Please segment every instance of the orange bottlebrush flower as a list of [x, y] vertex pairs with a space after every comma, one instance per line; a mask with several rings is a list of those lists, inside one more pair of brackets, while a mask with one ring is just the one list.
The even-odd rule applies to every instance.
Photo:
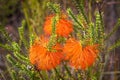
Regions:
[[48, 51], [47, 47], [46, 46], [48, 42], [44, 37], [41, 37], [40, 40], [36, 40], [34, 44], [30, 47], [30, 51], [29, 58], [31, 63], [37, 67], [37, 69], [42, 70], [49, 70], [56, 67], [56, 66], [60, 64], [60, 63], [63, 58], [62, 48], [61, 48], [60, 44], [57, 44], [51, 48], [53, 48], [53, 51]]
[[[60, 19], [57, 21], [56, 26], [56, 32], [58, 36], [61, 36], [66, 37], [73, 31], [73, 27], [72, 22], [66, 19], [67, 18], [61, 15]], [[46, 19], [44, 26], [44, 30], [47, 35], [50, 35], [52, 32], [52, 18], [55, 16], [48, 16]]]
[[76, 67], [74, 68], [79, 69], [80, 68], [81, 69], [85, 69], [90, 66], [94, 63], [97, 56], [97, 54], [95, 54], [99, 51], [96, 49], [96, 45], [87, 46], [83, 48], [80, 42], [79, 42], [72, 38], [71, 38], [68, 40], [67, 41], [64, 47], [64, 50], [63, 50], [65, 54], [65, 59], [68, 60], [69, 60], [71, 66]]

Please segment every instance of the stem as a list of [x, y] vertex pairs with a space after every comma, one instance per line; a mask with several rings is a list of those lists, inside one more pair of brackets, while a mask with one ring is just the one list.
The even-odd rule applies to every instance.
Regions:
[[0, 78], [4, 78], [2, 79], [6, 80], [5, 76], [1, 73], [0, 74]]
[[92, 22], [92, 18], [91, 9], [92, 11], [91, 6], [91, 0], [88, 2], [89, 7], [88, 5], [89, 11], [88, 15], [89, 13], [89, 21]]
[[[100, 21], [102, 29], [101, 28], [102, 32], [104, 32], [105, 28], [104, 29], [104, 24], [102, 14], [99, 4], [98, 2], [97, 4], [98, 10], [100, 17]], [[103, 33], [102, 35], [103, 39], [105, 37]]]
[[[102, 80], [105, 67], [108, 61], [110, 54], [111, 53], [105, 52], [102, 53], [106, 53], [105, 60], [104, 65], [103, 63], [103, 68], [101, 68], [100, 72], [101, 70], [101, 74], [99, 80]], [[104, 49], [104, 51], [105, 51], [105, 50]]]
[[64, 66], [69, 76], [71, 77], [72, 75], [69, 70], [67, 66], [65, 64]]
[[55, 28], [56, 24], [56, 21], [57, 23], [56, 18], [57, 17], [53, 17], [52, 22], [52, 33], [50, 37], [50, 39], [48, 43], [48, 48], [50, 51], [52, 47], [56, 42], [56, 38], [57, 36], [55, 32], [56, 30], [56, 26]]
[[56, 68], [54, 69], [57, 75], [60, 79], [64, 80], [64, 79], [59, 73]]
[[68, 74], [72, 79], [73, 77], [73, 80], [75, 80], [77, 79], [73, 76], [72, 75], [66, 64], [64, 64], [64, 66]]
[[39, 75], [40, 76], [42, 80], [45, 80], [40, 72], [41, 71], [38, 71]]

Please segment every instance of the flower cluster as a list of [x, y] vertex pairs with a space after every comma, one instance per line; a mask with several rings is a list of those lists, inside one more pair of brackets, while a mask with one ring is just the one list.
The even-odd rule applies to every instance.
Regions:
[[[68, 37], [68, 36], [72, 31], [73, 33], [73, 27], [72, 22], [66, 19], [66, 17], [62, 16], [59, 17], [61, 18], [57, 21], [56, 26], [56, 34], [59, 36]], [[51, 35], [52, 31], [52, 18], [55, 17], [51, 15], [47, 17], [45, 22], [44, 27], [45, 34], [50, 35]]]
[[97, 45], [91, 45], [83, 47], [80, 42], [74, 39], [75, 38], [71, 38], [67, 40], [65, 46], [64, 44], [64, 49], [63, 50], [65, 54], [65, 59], [68, 60], [69, 60], [71, 66], [76, 67], [74, 68], [79, 69], [80, 68], [81, 69], [85, 69], [89, 66], [90, 66], [94, 63], [97, 56], [98, 50], [96, 49]]
[[[47, 17], [45, 21], [44, 28], [45, 36], [42, 36], [36, 39], [33, 44], [30, 48], [29, 51], [30, 51], [29, 58], [31, 63], [37, 67], [37, 69], [42, 70], [50, 70], [54, 68], [61, 63], [62, 60], [68, 61], [71, 66], [77, 69], [83, 69], [83, 70], [92, 65], [95, 61], [96, 60], [98, 51], [97, 46], [96, 44], [92, 45], [90, 45], [82, 46], [82, 45], [80, 41], [75, 39], [70, 36], [69, 36], [73, 31], [73, 25], [72, 21], [68, 20], [66, 16], [65, 18], [63, 15], [60, 16], [55, 25], [55, 34], [57, 35], [56, 39], [57, 38], [55, 43], [51, 46], [50, 46], [51, 48], [49, 49], [49, 44], [50, 40], [48, 36], [51, 36], [52, 34], [52, 18], [56, 16], [55, 15], [51, 15]], [[63, 37], [66, 38], [66, 42], [64, 44], [59, 42], [57, 42], [57, 39], [59, 39], [59, 37]], [[47, 38], [46, 36], [47, 34]]]
[[60, 65], [60, 63], [63, 58], [63, 54], [61, 45], [59, 44], [58, 43], [53, 46], [52, 47], [53, 51], [48, 51], [47, 48], [48, 39], [46, 39], [46, 38], [42, 36], [41, 38], [40, 36], [39, 40], [36, 40], [34, 44], [31, 46], [30, 51], [30, 55], [29, 56], [31, 63], [35, 65], [38, 69], [45, 70], [49, 70], [56, 67], [59, 63]]

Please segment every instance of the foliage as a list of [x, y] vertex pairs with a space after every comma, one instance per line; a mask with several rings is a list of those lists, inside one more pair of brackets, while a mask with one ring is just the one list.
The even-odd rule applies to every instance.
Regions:
[[[45, 5], [54, 13], [57, 15], [57, 16], [52, 19], [52, 35], [50, 36], [50, 40], [48, 46], [49, 49], [54, 45], [56, 40], [55, 25], [59, 17], [59, 15], [56, 14], [59, 14], [60, 12], [60, 5], [49, 2], [46, 4], [47, 0], [42, 1], [38, 0], [33, 0], [29, 1], [25, 0], [26, 1], [22, 1], [24, 16], [25, 14], [25, 20], [22, 21], [22, 23], [21, 27], [18, 28], [19, 36], [19, 41], [14, 41], [11, 39], [10, 38], [8, 34], [4, 29], [5, 28], [1, 28], [0, 31], [7, 41], [7, 43], [5, 44], [0, 43], [0, 47], [2, 47], [9, 51], [8, 55], [6, 56], [7, 62], [8, 71], [10, 75], [12, 80], [58, 80], [98, 80], [100, 77], [105, 65], [105, 63], [102, 63], [102, 59], [103, 59], [101, 55], [107, 52], [107, 53], [117, 47], [120, 46], [120, 40], [119, 40], [114, 44], [111, 46], [106, 50], [106, 43], [105, 43], [109, 38], [117, 29], [119, 25], [120, 21], [118, 19], [118, 22], [113, 29], [110, 34], [105, 34], [104, 28], [104, 25], [102, 17], [103, 16], [99, 11], [99, 9], [96, 9], [95, 14], [95, 21], [92, 21], [91, 16], [91, 14], [87, 15], [85, 14], [84, 1], [84, 0], [81, 1], [81, 4], [80, 1], [81, 0], [73, 0], [75, 3], [79, 11], [79, 14], [75, 15], [71, 9], [69, 7], [66, 11], [68, 15], [73, 22], [74, 28], [74, 32], [69, 36], [74, 36], [80, 40], [84, 46], [88, 44], [92, 45], [94, 44], [98, 44], [99, 46], [99, 56], [96, 61], [92, 66], [87, 68], [86, 70], [78, 69], [71, 68], [68, 64], [67, 66], [67, 62], [63, 62], [58, 66], [54, 69], [48, 71], [46, 70], [38, 70], [35, 65], [32, 65], [29, 60], [29, 49], [33, 44], [34, 41], [38, 36], [39, 35], [43, 33], [43, 27], [42, 27], [44, 19], [43, 20], [46, 9], [46, 7]], [[58, 40], [58, 42], [60, 42], [65, 43], [65, 42], [67, 38], [60, 37]], [[88, 3], [91, 4], [91, 1]], [[91, 6], [90, 4], [89, 9]], [[27, 26], [27, 31], [26, 29]]]

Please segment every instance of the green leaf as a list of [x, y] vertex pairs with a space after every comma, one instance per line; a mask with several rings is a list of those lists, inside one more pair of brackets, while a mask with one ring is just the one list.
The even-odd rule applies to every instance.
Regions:
[[120, 20], [119, 18], [117, 23], [112, 30], [106, 37], [105, 40], [109, 39], [111, 36], [113, 34], [117, 31], [120, 26]]
[[116, 43], [115, 43], [111, 46], [108, 48], [108, 52], [111, 51], [116, 48], [120, 46], [120, 38], [117, 42], [116, 40]]
[[84, 5], [84, 0], [72, 0], [75, 4], [77, 8], [79, 11], [80, 13], [81, 11], [81, 13], [84, 17], [87, 23], [89, 23], [86, 15], [84, 9], [85, 9], [83, 3]]
[[10, 54], [9, 53], [6, 57], [8, 61], [9, 62], [13, 65], [17, 64], [16, 63], [15, 59], [12, 58]]
[[20, 40], [19, 40], [21, 45], [22, 41], [24, 45], [27, 49], [28, 46], [28, 43], [26, 38], [25, 37], [25, 29], [24, 31], [26, 23], [24, 19], [22, 22], [22, 26], [18, 28], [19, 36], [20, 36]]
[[4, 48], [4, 49], [12, 51], [14, 49], [8, 44], [4, 44], [0, 43], [0, 47]]
[[84, 27], [82, 25], [77, 19], [73, 13], [70, 8], [66, 10], [68, 11], [67, 12], [69, 15], [73, 20], [75, 22], [79, 25], [75, 27], [82, 29], [83, 31]]
[[60, 13], [60, 6], [58, 4], [54, 4], [50, 2], [48, 2], [47, 5], [50, 9], [56, 13]]
[[13, 70], [11, 70], [11, 76], [12, 80], [17, 80], [17, 77], [15, 76], [17, 76], [15, 71]]

